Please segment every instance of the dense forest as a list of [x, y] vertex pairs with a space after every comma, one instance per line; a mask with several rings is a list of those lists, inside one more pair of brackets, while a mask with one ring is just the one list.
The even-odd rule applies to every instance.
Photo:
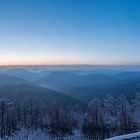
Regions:
[[104, 139], [112, 136], [117, 135], [134, 132], [140, 129], [140, 121], [139, 117], [140, 113], [140, 94], [137, 94], [136, 99], [129, 101], [125, 96], [120, 96], [116, 98], [109, 96], [107, 96], [102, 102], [99, 98], [95, 98], [89, 102], [87, 108], [83, 111], [79, 109], [77, 111], [71, 108], [70, 110], [65, 109], [61, 102], [57, 98], [53, 99], [49, 105], [47, 106], [41, 101], [37, 99], [33, 98], [29, 98], [18, 103], [7, 98], [1, 97], [0, 100], [0, 137], [3, 138], [9, 136], [15, 135], [23, 129], [35, 131], [39, 131], [40, 130], [50, 137], [55, 137], [72, 136], [76, 131], [82, 137], [86, 139], [94, 138], [95, 139]]

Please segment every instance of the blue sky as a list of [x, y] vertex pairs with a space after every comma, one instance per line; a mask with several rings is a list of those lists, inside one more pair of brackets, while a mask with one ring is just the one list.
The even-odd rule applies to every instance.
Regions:
[[0, 0], [0, 65], [31, 64], [140, 64], [140, 17], [140, 0]]

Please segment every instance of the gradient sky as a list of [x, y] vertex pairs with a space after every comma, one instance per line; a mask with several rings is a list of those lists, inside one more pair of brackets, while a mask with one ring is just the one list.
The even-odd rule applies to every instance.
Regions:
[[35, 64], [140, 64], [140, 0], [0, 0], [0, 65]]

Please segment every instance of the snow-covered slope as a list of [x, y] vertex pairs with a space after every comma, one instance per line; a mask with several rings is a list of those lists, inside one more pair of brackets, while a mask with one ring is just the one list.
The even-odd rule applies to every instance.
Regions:
[[118, 136], [111, 138], [105, 140], [128, 140], [130, 139], [133, 140], [131, 139], [135, 140], [136, 138], [140, 138], [140, 132], [138, 132], [134, 133], [125, 135]]

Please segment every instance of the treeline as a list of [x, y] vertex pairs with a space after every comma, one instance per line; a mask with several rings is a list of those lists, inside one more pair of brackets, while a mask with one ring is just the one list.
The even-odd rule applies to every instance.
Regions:
[[72, 109], [68, 110], [64, 109], [63, 105], [56, 99], [53, 99], [49, 106], [44, 105], [41, 101], [37, 99], [31, 98], [24, 100], [19, 103], [10, 100], [5, 98], [0, 98], [0, 137], [3, 138], [3, 137], [18, 133], [22, 128], [31, 129], [34, 131], [40, 130], [44, 131], [45, 130], [47, 134], [54, 136], [62, 136], [66, 134], [72, 135], [75, 130], [79, 130], [80, 133], [86, 137], [93, 137], [97, 139], [103, 139], [107, 137], [111, 137], [111, 136], [120, 134], [129, 133], [140, 129], [140, 96], [138, 93], [137, 96], [134, 100], [129, 101], [126, 97], [122, 96], [115, 98], [109, 96], [103, 101], [96, 98], [90, 101], [85, 112], [86, 113], [82, 113], [78, 110], [76, 111]]

